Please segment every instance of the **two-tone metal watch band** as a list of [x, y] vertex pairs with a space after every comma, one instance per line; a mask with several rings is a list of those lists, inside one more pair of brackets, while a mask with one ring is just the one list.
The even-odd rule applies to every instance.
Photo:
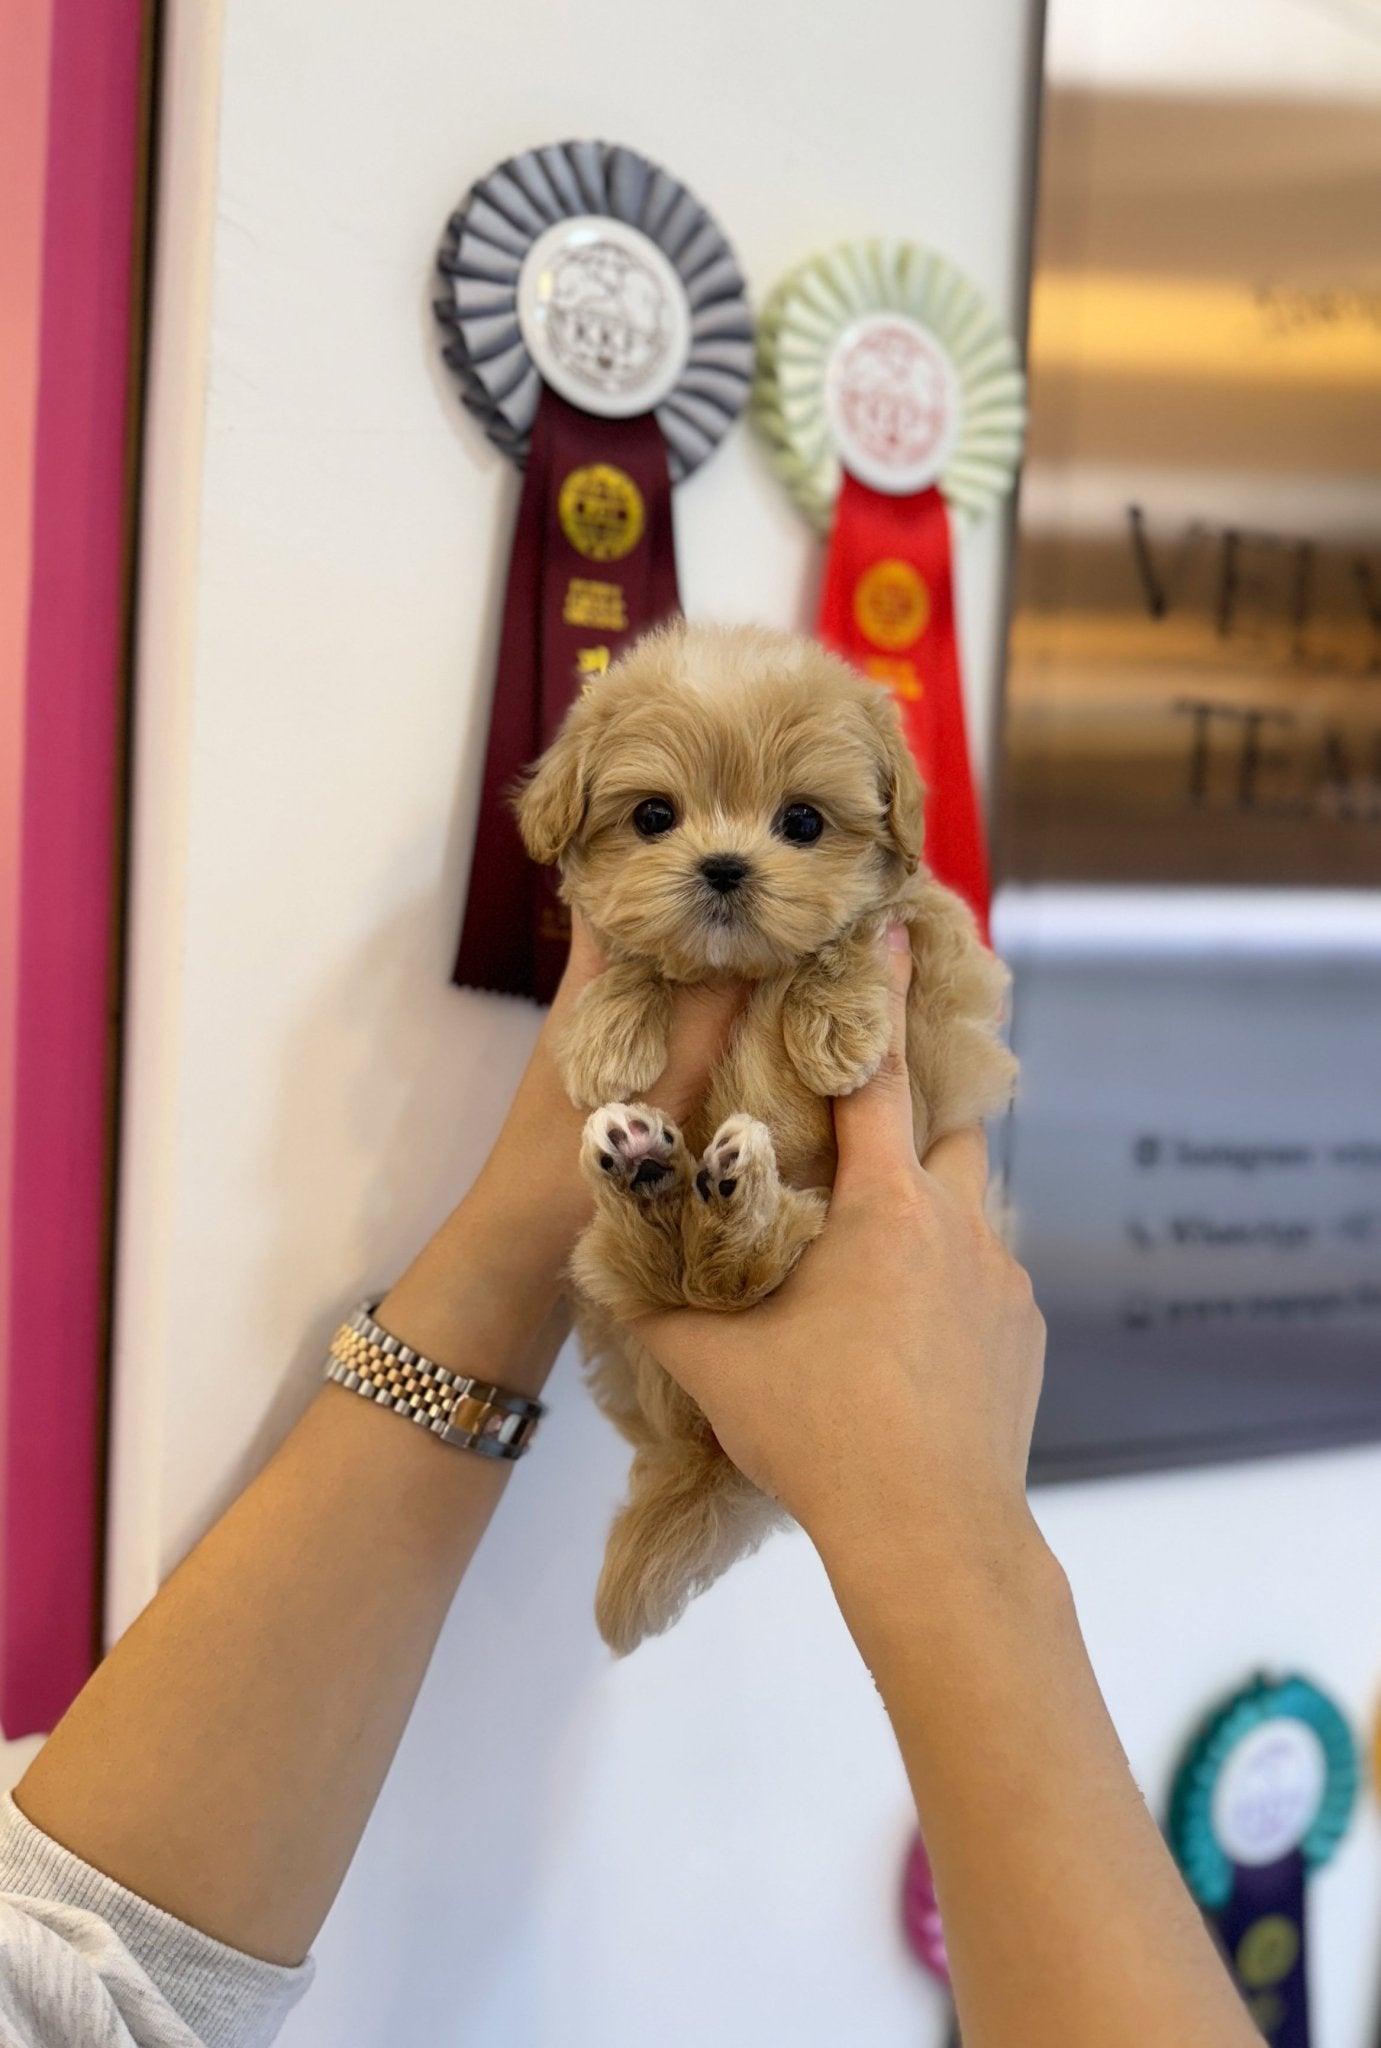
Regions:
[[420, 1424], [447, 1443], [492, 1459], [517, 1460], [528, 1448], [544, 1410], [541, 1402], [440, 1366], [397, 1339], [373, 1320], [373, 1303], [363, 1304], [353, 1312], [332, 1337], [324, 1377]]

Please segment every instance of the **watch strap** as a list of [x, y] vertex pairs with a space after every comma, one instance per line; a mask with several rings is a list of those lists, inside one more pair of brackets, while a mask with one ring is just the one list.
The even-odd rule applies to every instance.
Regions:
[[325, 1378], [421, 1425], [447, 1443], [487, 1458], [514, 1461], [528, 1449], [544, 1410], [542, 1402], [438, 1365], [382, 1328], [373, 1318], [374, 1302], [359, 1306], [338, 1328], [329, 1347]]

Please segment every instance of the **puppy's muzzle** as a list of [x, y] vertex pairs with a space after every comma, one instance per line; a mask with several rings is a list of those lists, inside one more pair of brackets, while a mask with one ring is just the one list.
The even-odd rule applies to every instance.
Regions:
[[726, 896], [737, 890], [748, 877], [750, 870], [747, 862], [735, 855], [724, 854], [706, 857], [701, 864], [700, 873], [707, 885], [719, 895]]

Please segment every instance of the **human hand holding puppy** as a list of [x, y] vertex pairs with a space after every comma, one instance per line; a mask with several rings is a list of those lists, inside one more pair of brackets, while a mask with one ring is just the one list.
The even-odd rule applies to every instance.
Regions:
[[[572, 1256], [576, 1314], [597, 1399], [634, 1448], [628, 1496], [612, 1527], [595, 1606], [601, 1634], [620, 1653], [673, 1623], [688, 1601], [783, 1520], [783, 1510], [728, 1458], [702, 1408], [638, 1338], [639, 1323], [663, 1310], [688, 1307], [741, 1316], [772, 1296], [824, 1225], [837, 1148], [830, 1103], [866, 1085], [888, 1050], [890, 992], [880, 936], [890, 924], [905, 928], [914, 971], [906, 998], [904, 1073], [917, 1148], [995, 1113], [1010, 1096], [1015, 1064], [999, 1032], [1006, 974], [980, 940], [970, 911], [921, 865], [923, 792], [890, 695], [809, 640], [755, 629], [679, 625], [647, 635], [578, 699], [523, 789], [517, 811], [529, 853], [560, 868], [560, 894], [584, 920], [610, 964], [577, 998], [552, 1041], [570, 1101], [589, 1110], [580, 1153], [595, 1211]], [[654, 1078], [664, 1063], [668, 1019], [678, 991], [725, 974], [749, 984], [731, 1036], [691, 1117], [672, 1107]]]
[[[592, 1214], [591, 1189], [578, 1164], [583, 1114], [569, 1101], [555, 1051], [582, 996], [606, 978], [607, 963], [578, 915], [574, 916], [568, 966], [490, 1155], [471, 1189], [378, 1306], [387, 1328], [430, 1357], [461, 1359], [483, 1346], [494, 1377], [518, 1391], [539, 1394], [570, 1319], [560, 1295], [572, 1247]], [[678, 989], [670, 1003], [656, 1092], [674, 1117], [690, 1117], [727, 1042], [745, 990], [725, 977]]]
[[1027, 1278], [985, 1219], [987, 1152], [981, 1129], [972, 1126], [943, 1138], [918, 1162], [905, 1054], [906, 1009], [913, 964], [906, 932], [894, 926], [888, 952], [892, 1036], [883, 1065], [869, 1084], [833, 1104], [838, 1166], [826, 1223], [789, 1278], [765, 1302], [736, 1316], [687, 1309], [640, 1321], [637, 1334], [706, 1415], [721, 1446], [741, 1470], [806, 1528], [832, 1572], [849, 1579], [877, 1575], [902, 1548], [913, 1562], [1000, 1567], [1034, 1537], [1024, 1481], [1042, 1370], [1045, 1329]]
[[896, 1732], [934, 1871], [963, 2039], [977, 2048], [1247, 2048], [1254, 2033], [1129, 1772], [1086, 1654], [1067, 1582], [1026, 1505], [1025, 1478], [1046, 1334], [1026, 1277], [985, 1220], [986, 1144], [976, 1125], [946, 1135], [918, 1162], [905, 1060], [910, 947], [890, 952], [891, 1041], [880, 1071], [833, 1108], [839, 1161], [826, 1222], [789, 1277], [761, 1305], [734, 1316], [687, 1309], [641, 1320], [637, 1336], [706, 1414], [722, 1446], [760, 1488], [778, 1498], [810, 1534]]

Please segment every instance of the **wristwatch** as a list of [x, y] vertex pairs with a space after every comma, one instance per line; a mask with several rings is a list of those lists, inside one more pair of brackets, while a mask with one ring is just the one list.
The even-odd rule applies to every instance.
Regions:
[[373, 1320], [375, 1302], [359, 1306], [336, 1331], [329, 1348], [324, 1377], [423, 1426], [446, 1443], [491, 1459], [516, 1460], [528, 1449], [544, 1410], [542, 1402], [445, 1368], [403, 1343]]

